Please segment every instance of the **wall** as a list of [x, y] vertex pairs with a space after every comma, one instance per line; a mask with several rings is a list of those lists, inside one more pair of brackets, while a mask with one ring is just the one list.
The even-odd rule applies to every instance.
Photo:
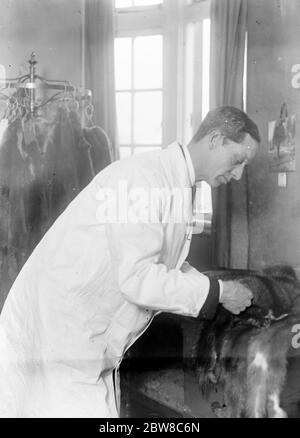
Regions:
[[[299, 43], [300, 39], [300, 2], [296, 0], [249, 0], [248, 31], [248, 88], [247, 109], [249, 114], [258, 124], [262, 138], [261, 148], [258, 156], [249, 171], [250, 261], [250, 268], [258, 268], [271, 264], [283, 262], [289, 263], [299, 270], [300, 266], [300, 160], [299, 152], [300, 144], [300, 89], [293, 88], [291, 84], [292, 76], [291, 69], [294, 64], [300, 63]], [[268, 172], [268, 122], [279, 118], [280, 107], [283, 102], [287, 103], [290, 114], [296, 114], [297, 119], [296, 128], [297, 145], [296, 156], [297, 172], [288, 173], [288, 183], [287, 188], [279, 188], [277, 184], [277, 174]]]
[[82, 0], [1, 0], [0, 9], [0, 63], [5, 66], [7, 77], [14, 77], [28, 72], [28, 60], [32, 51], [36, 52], [37, 60], [37, 74], [52, 79], [59, 79], [68, 80], [76, 85], [80, 85], [81, 79], [81, 34]]

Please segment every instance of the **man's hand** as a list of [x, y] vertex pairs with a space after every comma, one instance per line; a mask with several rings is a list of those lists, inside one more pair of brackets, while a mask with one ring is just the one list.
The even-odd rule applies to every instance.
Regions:
[[223, 285], [223, 291], [220, 299], [220, 303], [224, 306], [223, 307], [232, 313], [237, 315], [251, 305], [251, 301], [253, 297], [252, 292], [244, 285], [237, 281], [222, 281]]

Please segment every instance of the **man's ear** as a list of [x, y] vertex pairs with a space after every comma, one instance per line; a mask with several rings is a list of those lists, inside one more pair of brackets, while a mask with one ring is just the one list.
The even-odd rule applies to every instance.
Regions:
[[225, 137], [217, 130], [213, 130], [209, 135], [209, 148], [212, 149], [216, 149], [216, 148], [224, 145], [224, 143]]

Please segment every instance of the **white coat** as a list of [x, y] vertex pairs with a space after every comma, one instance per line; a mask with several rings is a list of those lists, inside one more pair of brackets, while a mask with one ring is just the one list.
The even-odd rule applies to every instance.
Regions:
[[[196, 317], [207, 298], [209, 287], [209, 279], [191, 267], [185, 272], [180, 269], [188, 253], [190, 241], [187, 237], [188, 223], [191, 218], [191, 206], [186, 207], [187, 221], [183, 223], [144, 223], [130, 224], [106, 223], [99, 218], [99, 207], [105, 187], [117, 190], [120, 180], [127, 181], [129, 189], [139, 187], [147, 191], [154, 187], [159, 188], [190, 187], [187, 166], [179, 146], [176, 142], [163, 151], [138, 155], [132, 158], [113, 163], [97, 175], [93, 180], [71, 203], [46, 234], [27, 261], [10, 290], [0, 317], [0, 417], [118, 417], [118, 402], [114, 385], [114, 370], [118, 367], [126, 349], [144, 332], [156, 312], [163, 311]], [[157, 214], [166, 206], [157, 206]]]

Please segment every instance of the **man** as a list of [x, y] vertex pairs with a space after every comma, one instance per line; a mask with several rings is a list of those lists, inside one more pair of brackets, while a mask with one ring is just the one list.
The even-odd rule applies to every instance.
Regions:
[[[219, 282], [202, 274], [184, 262], [189, 250], [192, 215], [192, 202], [184, 203], [179, 193], [191, 192], [196, 181], [203, 179], [213, 186], [240, 178], [244, 167], [255, 155], [260, 140], [257, 126], [242, 112], [232, 107], [222, 107], [209, 113], [191, 142], [184, 149], [176, 142], [163, 151], [139, 155], [112, 164], [97, 175], [93, 180], [71, 203], [46, 234], [27, 261], [10, 291], [1, 314], [0, 338], [0, 412], [2, 416], [27, 417], [118, 417], [118, 385], [116, 372], [125, 352], [148, 327], [154, 315], [161, 311], [196, 317], [212, 318], [219, 302], [232, 313], [239, 313], [251, 304], [252, 294], [247, 288], [234, 281]], [[138, 210], [136, 202], [138, 197], [140, 202]]]

